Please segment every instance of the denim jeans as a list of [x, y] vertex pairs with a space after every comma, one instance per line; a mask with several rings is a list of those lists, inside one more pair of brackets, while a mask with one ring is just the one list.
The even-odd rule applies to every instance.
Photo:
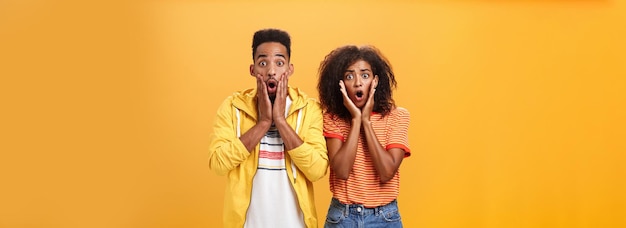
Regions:
[[388, 204], [374, 208], [366, 208], [362, 205], [353, 204], [349, 205], [342, 204], [337, 199], [332, 198], [330, 207], [329, 207], [324, 228], [378, 228], [376, 227], [384, 228], [399, 228], [403, 227], [397, 204], [397, 200], [394, 200]]

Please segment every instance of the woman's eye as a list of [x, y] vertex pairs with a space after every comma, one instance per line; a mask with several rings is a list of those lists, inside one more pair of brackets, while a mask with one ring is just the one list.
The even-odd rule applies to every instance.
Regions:
[[366, 74], [362, 74], [362, 77], [366, 79], [367, 78], [369, 78], [369, 74], [365, 73]]
[[347, 75], [344, 77], [347, 79], [353, 79], [353, 75], [351, 74]]
[[265, 66], [268, 64], [265, 62], [260, 62], [259, 65], [261, 66]]

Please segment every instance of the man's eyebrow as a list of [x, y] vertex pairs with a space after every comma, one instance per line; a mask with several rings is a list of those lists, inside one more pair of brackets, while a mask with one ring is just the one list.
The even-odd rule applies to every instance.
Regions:
[[[256, 58], [257, 60], [261, 58], [265, 58], [269, 56], [266, 54], [259, 54]], [[283, 54], [277, 53], [279, 54], [275, 54], [274, 56], [281, 57], [285, 59], [286, 59], [286, 56]]]

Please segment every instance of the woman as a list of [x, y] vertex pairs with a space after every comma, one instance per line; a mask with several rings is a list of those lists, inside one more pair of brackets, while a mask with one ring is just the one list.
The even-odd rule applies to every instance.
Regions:
[[329, 180], [333, 195], [324, 227], [355, 227], [360, 224], [370, 227], [403, 227], [396, 200], [399, 193], [399, 168], [404, 158], [410, 156], [408, 140], [409, 112], [403, 108], [395, 106], [391, 91], [397, 86], [394, 74], [388, 61], [375, 47], [347, 45], [336, 49], [326, 56], [320, 66], [318, 87], [321, 105], [324, 110], [324, 134], [326, 139], [331, 170]]

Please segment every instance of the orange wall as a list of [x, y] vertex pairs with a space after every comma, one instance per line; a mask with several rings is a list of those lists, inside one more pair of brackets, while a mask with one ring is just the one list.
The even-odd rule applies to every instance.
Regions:
[[[372, 44], [378, 46], [392, 62], [400, 85], [395, 95], [398, 104], [411, 110], [410, 144], [414, 154], [401, 165], [402, 181], [400, 207], [406, 227], [492, 227], [626, 227], [625, 109], [626, 99], [626, 0], [533, 1], [529, 0], [489, 1], [386, 1], [385, 5], [369, 1], [344, 1], [340, 3], [225, 1], [177, 1], [85, 3], [81, 1], [4, 1], [0, 1], [0, 102], [2, 110], [0, 125], [0, 227], [221, 227], [222, 201], [225, 179], [207, 170], [208, 137], [217, 105], [233, 91], [256, 85], [249, 75], [251, 33], [260, 28], [276, 27], [288, 30], [294, 39], [292, 61], [297, 69], [290, 83], [315, 96], [317, 65], [330, 50], [343, 44]], [[318, 214], [323, 222], [330, 195], [326, 178], [316, 183]]]

